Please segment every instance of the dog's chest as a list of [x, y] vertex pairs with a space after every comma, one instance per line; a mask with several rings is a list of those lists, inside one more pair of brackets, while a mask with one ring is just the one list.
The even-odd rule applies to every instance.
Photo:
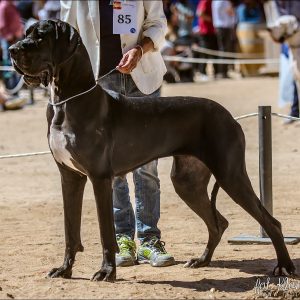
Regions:
[[77, 169], [73, 162], [74, 160], [71, 154], [67, 149], [68, 146], [71, 147], [75, 145], [75, 135], [72, 133], [65, 134], [64, 132], [52, 126], [50, 128], [49, 144], [52, 151], [54, 157], [58, 163], [63, 164], [69, 167], [78, 172], [82, 173], [83, 172]]

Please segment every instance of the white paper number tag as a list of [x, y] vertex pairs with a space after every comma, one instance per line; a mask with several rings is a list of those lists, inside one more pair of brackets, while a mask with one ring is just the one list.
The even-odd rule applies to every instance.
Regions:
[[126, 0], [128, 1], [115, 0], [113, 3], [113, 34], [136, 34], [137, 30], [137, 5], [136, 1], [132, 1]]

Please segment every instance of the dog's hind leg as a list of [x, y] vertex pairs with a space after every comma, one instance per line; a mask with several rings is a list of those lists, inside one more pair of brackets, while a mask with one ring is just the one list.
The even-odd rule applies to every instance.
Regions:
[[267, 212], [253, 190], [251, 183], [246, 170], [245, 155], [245, 143], [243, 134], [239, 126], [232, 127], [229, 135], [222, 131], [227, 126], [222, 126], [220, 130], [221, 134], [215, 135], [219, 137], [213, 140], [209, 146], [205, 151], [205, 163], [214, 175], [219, 184], [231, 198], [251, 215], [264, 229], [272, 241], [277, 255], [278, 265], [273, 272], [277, 275], [286, 275], [295, 273], [295, 268], [291, 260], [285, 244], [281, 228], [281, 224]]
[[75, 260], [76, 252], [82, 252], [84, 248], [83, 247], [81, 241], [80, 232], [81, 222], [82, 202], [84, 189], [86, 182], [86, 176], [78, 174], [59, 164], [57, 164], [59, 168], [61, 175], [62, 191], [63, 195], [64, 211], [65, 235], [65, 242], [66, 244], [64, 261], [61, 267], [52, 269], [48, 274], [48, 277], [52, 278], [61, 277], [66, 278], [70, 278], [72, 274], [72, 268]]
[[202, 218], [208, 228], [209, 236], [208, 243], [204, 252], [200, 258], [193, 258], [184, 266], [194, 268], [207, 266], [210, 262], [215, 249], [219, 243], [223, 233], [228, 226], [228, 222], [218, 211], [214, 209], [210, 200], [209, 199], [207, 191], [207, 187], [211, 174], [207, 167], [202, 162], [196, 158], [191, 156], [178, 156], [174, 158], [171, 174], [171, 178], [175, 189], [177, 193], [184, 201], [198, 216]]
[[273, 270], [275, 275], [291, 275], [295, 273], [295, 268], [291, 260], [285, 244], [280, 222], [270, 215], [266, 209], [265, 209], [253, 190], [249, 179], [246, 173], [242, 172], [235, 172], [235, 174], [228, 174], [225, 180], [219, 181], [220, 185], [234, 201], [247, 211], [264, 229], [272, 241], [277, 255], [278, 263], [277, 267]]

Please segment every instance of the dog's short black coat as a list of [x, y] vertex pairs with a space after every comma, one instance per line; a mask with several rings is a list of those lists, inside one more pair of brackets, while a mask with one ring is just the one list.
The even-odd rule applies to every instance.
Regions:
[[[50, 271], [49, 277], [71, 277], [76, 252], [83, 251], [80, 234], [82, 202], [84, 187], [88, 176], [93, 185], [97, 207], [103, 252], [103, 261], [100, 270], [93, 276], [93, 280], [101, 280], [114, 281], [116, 277], [115, 254], [118, 249], [115, 238], [112, 202], [112, 181], [114, 176], [124, 174], [156, 158], [174, 156], [171, 178], [177, 193], [194, 212], [202, 218], [208, 227], [209, 235], [208, 245], [201, 257], [190, 260], [186, 265], [190, 267], [199, 267], [208, 265], [224, 231], [229, 223], [215, 208], [216, 193], [220, 185], [231, 198], [260, 223], [270, 237], [274, 245], [279, 263], [275, 269], [275, 274], [293, 274], [295, 269], [284, 243], [280, 223], [266, 211], [254, 192], [246, 171], [245, 160], [245, 142], [242, 129], [226, 109], [212, 100], [188, 97], [136, 98], [127, 98], [121, 95], [112, 97], [98, 85], [87, 93], [58, 106], [48, 105], [47, 111], [49, 144], [61, 174], [65, 223], [65, 257], [63, 265]], [[96, 84], [88, 54], [77, 31], [66, 23], [59, 21], [41, 21], [31, 26], [27, 31], [24, 39], [9, 48], [16, 71], [24, 75], [25, 80], [29, 85], [51, 84], [52, 93], [51, 102], [57, 103], [70, 97], [89, 90]], [[206, 189], [212, 172], [217, 182], [213, 190], [211, 202]]]

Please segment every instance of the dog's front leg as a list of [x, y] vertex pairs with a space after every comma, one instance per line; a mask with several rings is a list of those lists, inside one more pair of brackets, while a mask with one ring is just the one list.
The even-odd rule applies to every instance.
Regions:
[[61, 267], [52, 269], [48, 274], [48, 277], [53, 278], [61, 277], [66, 278], [70, 278], [72, 274], [72, 268], [75, 260], [76, 252], [83, 252], [83, 247], [81, 242], [80, 231], [81, 222], [82, 202], [84, 189], [86, 182], [86, 176], [80, 175], [70, 170], [65, 167], [58, 164], [61, 175], [62, 191], [63, 195], [64, 211], [65, 233], [65, 242], [66, 244], [64, 261]]
[[97, 178], [91, 178], [93, 186], [96, 202], [98, 217], [101, 239], [102, 246], [103, 252], [103, 258], [102, 265], [100, 270], [94, 274], [91, 280], [96, 281], [108, 281], [113, 282], [116, 278], [116, 273], [115, 254], [118, 250], [115, 235], [115, 231], [113, 219], [112, 190], [112, 179], [103, 178], [99, 179]]

